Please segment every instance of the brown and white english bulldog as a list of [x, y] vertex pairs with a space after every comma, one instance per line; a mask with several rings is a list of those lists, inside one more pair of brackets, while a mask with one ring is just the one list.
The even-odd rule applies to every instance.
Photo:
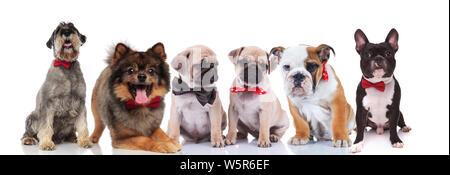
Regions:
[[332, 140], [333, 147], [347, 147], [351, 145], [349, 134], [354, 127], [354, 114], [353, 110], [346, 100], [343, 88], [340, 81], [331, 65], [326, 64], [330, 57], [330, 51], [334, 52], [333, 48], [327, 45], [323, 44], [317, 47], [305, 45], [298, 45], [290, 48], [276, 47], [271, 50], [271, 57], [277, 57], [281, 66], [281, 73], [284, 79], [284, 90], [288, 97], [289, 107], [293, 118], [296, 131], [296, 135], [292, 137], [290, 143], [294, 145], [301, 145], [305, 144], [314, 137], [319, 141]]

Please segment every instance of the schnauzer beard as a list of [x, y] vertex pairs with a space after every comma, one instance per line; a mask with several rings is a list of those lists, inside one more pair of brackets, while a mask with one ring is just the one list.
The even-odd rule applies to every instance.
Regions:
[[[55, 38], [54, 43], [54, 56], [59, 59], [64, 61], [71, 62], [76, 60], [78, 56], [79, 52], [79, 48], [81, 45], [81, 41], [77, 34], [72, 34], [68, 37], [64, 36], [59, 36]], [[72, 47], [70, 48], [64, 48], [64, 46], [63, 46], [66, 40], [70, 41], [72, 43]]]

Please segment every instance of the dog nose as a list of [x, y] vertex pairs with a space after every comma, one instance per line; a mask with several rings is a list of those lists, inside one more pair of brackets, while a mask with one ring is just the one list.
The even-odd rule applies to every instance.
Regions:
[[145, 82], [145, 81], [147, 77], [145, 74], [139, 74], [138, 76], [138, 80], [141, 82]]
[[296, 80], [303, 81], [305, 77], [303, 74], [298, 73], [293, 76], [294, 80]]
[[384, 58], [380, 57], [376, 57], [374, 61], [376, 66], [378, 67], [381, 66]]
[[302, 74], [298, 73], [293, 76], [294, 81], [294, 85], [297, 87], [300, 87], [301, 85], [301, 84], [305, 78], [306, 77]]

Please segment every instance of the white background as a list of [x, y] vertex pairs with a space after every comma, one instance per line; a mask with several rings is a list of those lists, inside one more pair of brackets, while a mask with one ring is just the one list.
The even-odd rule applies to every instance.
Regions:
[[[106, 51], [116, 43], [122, 41], [130, 43], [135, 49], [145, 50], [157, 42], [164, 42], [169, 62], [177, 54], [189, 46], [197, 44], [206, 45], [215, 51], [220, 62], [218, 87], [224, 108], [228, 109], [229, 99], [229, 90], [234, 74], [233, 67], [227, 56], [228, 52], [241, 46], [256, 45], [267, 51], [273, 47], [281, 45], [286, 47], [301, 44], [318, 45], [323, 43], [334, 47], [336, 54], [329, 62], [335, 69], [344, 87], [347, 99], [355, 109], [355, 92], [361, 76], [353, 35], [357, 28], [362, 28], [371, 42], [382, 42], [391, 28], [395, 27], [399, 32], [399, 50], [396, 56], [397, 64], [395, 75], [402, 88], [401, 109], [405, 117], [406, 123], [413, 128], [410, 133], [400, 135], [406, 146], [402, 149], [391, 148], [386, 132], [382, 137], [370, 132], [365, 136], [366, 146], [361, 154], [449, 154], [449, 16], [449, 0], [399, 1], [388, 0], [368, 1], [355, 0], [351, 1], [244, 1], [240, 0], [214, 1], [161, 1], [157, 2], [142, 1], [0, 1], [0, 73], [1, 77], [0, 96], [0, 154], [148, 154], [144, 152], [112, 149], [108, 130], [104, 133], [99, 145], [95, 145], [93, 149], [83, 150], [72, 144], [57, 145], [55, 152], [38, 151], [37, 146], [21, 146], [20, 139], [24, 131], [25, 117], [35, 108], [35, 97], [53, 60], [52, 51], [44, 45], [60, 21], [71, 21], [88, 39], [82, 48], [79, 59], [87, 86], [88, 125], [91, 132], [94, 128], [93, 116], [90, 111], [90, 98], [95, 81], [105, 66]], [[347, 149], [333, 149], [330, 143], [312, 143], [306, 146], [292, 146], [285, 143], [294, 133], [293, 123], [281, 142], [268, 149], [257, 148], [256, 143], [252, 140], [221, 149], [210, 148], [208, 143], [185, 145], [182, 154], [338, 154], [347, 153]], [[289, 110], [278, 68], [270, 77], [272, 86], [284, 109]], [[170, 103], [170, 98], [166, 98], [167, 107], [162, 127], [166, 131]], [[175, 72], [171, 70], [173, 77]]]

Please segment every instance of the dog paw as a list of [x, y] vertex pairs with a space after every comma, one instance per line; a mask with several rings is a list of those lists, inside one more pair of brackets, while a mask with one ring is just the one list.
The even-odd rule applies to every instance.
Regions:
[[304, 138], [292, 137], [289, 142], [290, 144], [295, 145], [304, 145], [308, 143], [309, 142], [309, 138]]
[[269, 138], [264, 139], [260, 138], [258, 141], [258, 147], [260, 147], [265, 148], [270, 147], [272, 146], [270, 141]]
[[269, 138], [271, 142], [278, 142], [280, 138], [280, 137], [274, 134], [271, 134]]
[[36, 143], [35, 139], [34, 139], [31, 137], [24, 137], [22, 140], [22, 144], [25, 145], [36, 145]]
[[404, 128], [403, 126], [401, 130], [403, 131], [401, 132], [407, 132], [411, 131], [412, 128], [408, 126], [404, 126]]
[[236, 144], [236, 134], [229, 134], [226, 136], [225, 143], [227, 145], [232, 145]]
[[335, 147], [348, 147], [352, 145], [352, 143], [349, 137], [347, 136], [342, 136], [344, 137], [334, 138], [333, 137], [332, 146]]
[[332, 142], [332, 146], [335, 147], [347, 147], [351, 146], [351, 141], [349, 140], [333, 140]]
[[47, 151], [51, 151], [55, 150], [55, 146], [54, 142], [50, 141], [44, 141], [39, 144], [39, 149], [42, 150]]
[[177, 142], [178, 141], [172, 140], [171, 143], [176, 147], [177, 151], [180, 151], [182, 149], [182, 145]]
[[212, 138], [211, 141], [212, 146], [215, 147], [220, 148], [225, 146], [225, 142], [224, 141], [222, 138], [223, 137], [218, 137], [216, 138]]
[[148, 150], [151, 151], [161, 153], [175, 153], [182, 149], [181, 148], [174, 144], [170, 142], [158, 142], [160, 143], [155, 143], [156, 145], [152, 148]]
[[92, 147], [92, 143], [91, 140], [86, 138], [87, 139], [78, 139], [77, 142], [80, 147], [84, 148], [88, 148]]
[[394, 148], [403, 148], [404, 144], [401, 142], [395, 142], [397, 143], [393, 143], [392, 146]]
[[364, 145], [363, 142], [358, 142], [360, 143], [354, 144], [354, 145], [350, 147], [349, 152], [353, 153], [357, 153], [361, 152], [362, 149]]
[[98, 143], [98, 142], [100, 138], [99, 136], [91, 135], [90, 137], [90, 141], [93, 143]]

